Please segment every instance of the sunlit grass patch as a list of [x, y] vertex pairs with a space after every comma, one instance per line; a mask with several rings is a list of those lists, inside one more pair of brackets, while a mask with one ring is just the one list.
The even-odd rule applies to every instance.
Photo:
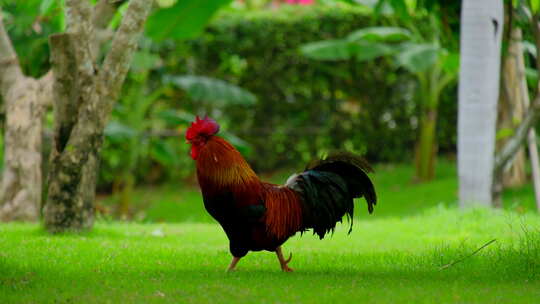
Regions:
[[[234, 301], [248, 303], [286, 302], [323, 303], [345, 301], [367, 303], [533, 303], [540, 298], [540, 216], [531, 213], [521, 214], [506, 211], [480, 210], [463, 211], [444, 207], [436, 207], [407, 218], [389, 217], [367, 221], [356, 220], [352, 234], [347, 235], [347, 225], [340, 225], [332, 237], [321, 241], [311, 234], [297, 235], [285, 244], [284, 253], [294, 252], [291, 266], [296, 270], [293, 274], [282, 273], [274, 254], [266, 252], [251, 253], [240, 262], [237, 272], [230, 274], [224, 272], [230, 259], [226, 237], [218, 225], [206, 223], [166, 224], [98, 223], [93, 231], [79, 235], [50, 236], [33, 224], [5, 224], [0, 226], [0, 303], [90, 302], [95, 303], [155, 302], [176, 303], [229, 303]], [[497, 241], [472, 256], [466, 257], [493, 238]], [[440, 268], [464, 257], [468, 258], [445, 269]]]

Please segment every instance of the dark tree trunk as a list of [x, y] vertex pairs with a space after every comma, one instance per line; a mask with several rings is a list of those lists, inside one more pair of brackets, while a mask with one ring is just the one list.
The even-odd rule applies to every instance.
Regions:
[[421, 118], [419, 138], [416, 149], [416, 177], [417, 181], [422, 182], [428, 181], [433, 179], [435, 174], [435, 162], [437, 151], [436, 132], [437, 112], [437, 108], [431, 108], [427, 109], [424, 109]]

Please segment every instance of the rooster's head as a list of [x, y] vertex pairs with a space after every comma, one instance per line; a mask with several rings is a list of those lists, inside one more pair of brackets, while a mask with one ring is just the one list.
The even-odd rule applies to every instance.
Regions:
[[197, 159], [200, 150], [212, 136], [219, 132], [220, 125], [214, 120], [206, 116], [201, 120], [198, 115], [195, 121], [191, 123], [190, 127], [188, 128], [185, 136], [187, 141], [192, 145], [190, 154], [193, 159]]

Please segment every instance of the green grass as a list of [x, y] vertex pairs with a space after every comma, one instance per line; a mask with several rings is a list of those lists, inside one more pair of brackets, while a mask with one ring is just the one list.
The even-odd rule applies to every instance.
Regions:
[[[412, 182], [414, 173], [413, 167], [409, 164], [382, 165], [376, 166], [375, 173], [371, 175], [378, 193], [379, 201], [372, 216], [366, 217], [367, 209], [362, 198], [356, 210], [356, 215], [364, 219], [378, 219], [387, 217], [415, 215], [435, 206], [442, 205], [450, 207], [456, 206], [458, 190], [455, 162], [441, 158], [437, 164], [436, 177], [434, 181], [420, 184]], [[206, 213], [202, 204], [202, 199], [197, 185], [182, 185], [179, 181], [178, 185], [168, 185], [156, 187], [144, 187], [136, 189], [133, 199], [134, 218], [146, 222], [196, 222], [213, 223], [213, 219]], [[519, 188], [506, 190], [503, 195], [504, 208], [520, 212], [535, 210], [535, 206], [533, 188], [531, 183]], [[282, 184], [293, 171], [289, 170], [261, 177], [272, 182]], [[109, 197], [100, 201], [107, 206], [112, 206], [113, 199]]]
[[[296, 271], [292, 274], [281, 272], [274, 254], [266, 252], [250, 254], [239, 263], [238, 272], [227, 274], [223, 271], [229, 262], [228, 242], [222, 230], [204, 211], [199, 190], [195, 185], [174, 185], [138, 188], [135, 192], [133, 205], [134, 217], [139, 223], [126, 223], [111, 221], [109, 216], [102, 217], [91, 232], [78, 235], [48, 235], [37, 224], [0, 224], [0, 303], [327, 303], [331, 302], [370, 303], [536, 303], [540, 298], [540, 216], [534, 211], [533, 188], [529, 185], [504, 192], [505, 210], [473, 210], [461, 211], [456, 208], [457, 188], [455, 163], [442, 159], [438, 161], [437, 178], [432, 183], [412, 184], [413, 169], [407, 165], [379, 165], [372, 176], [379, 196], [379, 202], [373, 215], [368, 215], [363, 200], [356, 210], [355, 226], [351, 235], [347, 235], [347, 225], [339, 225], [334, 235], [322, 241], [309, 234], [293, 237], [284, 246], [285, 254], [294, 253], [291, 265]], [[291, 172], [280, 172], [263, 178], [281, 184]], [[466, 257], [492, 239], [498, 240], [471, 257]], [[462, 261], [446, 269], [440, 267], [464, 257]], [[100, 200], [102, 205], [111, 206], [111, 197]]]
[[[540, 297], [540, 216], [531, 213], [519, 214], [514, 212], [479, 210], [459, 211], [454, 208], [436, 207], [417, 215], [404, 218], [390, 217], [356, 222], [352, 234], [347, 236], [345, 225], [341, 225], [332, 237], [321, 241], [310, 235], [296, 236], [285, 244], [284, 251], [294, 253], [291, 265], [296, 271], [292, 273], [282, 273], [273, 254], [267, 252], [250, 254], [240, 262], [237, 272], [228, 274], [223, 271], [230, 260], [226, 238], [218, 225], [205, 223], [162, 224], [98, 223], [92, 232], [80, 235], [49, 236], [34, 224], [0, 224], [0, 303], [310, 303], [536, 303]], [[473, 256], [447, 269], [440, 267], [468, 254], [492, 239], [498, 240]]]

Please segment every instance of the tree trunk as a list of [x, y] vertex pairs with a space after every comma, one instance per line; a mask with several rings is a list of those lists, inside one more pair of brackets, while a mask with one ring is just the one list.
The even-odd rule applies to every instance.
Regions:
[[17, 57], [3, 24], [0, 10], [0, 89], [5, 105], [6, 117], [4, 141], [5, 150], [4, 157], [4, 166], [2, 182], [0, 188], [0, 220], [4, 221], [19, 220], [34, 220], [38, 218], [41, 199], [42, 180], [41, 175], [41, 163], [42, 119], [45, 106], [50, 100], [50, 87], [46, 84], [51, 81], [48, 75], [39, 80], [23, 76]]
[[416, 180], [419, 182], [423, 182], [431, 180], [434, 178], [435, 170], [435, 162], [437, 149], [436, 136], [437, 108], [434, 108], [423, 109], [420, 124], [420, 132], [416, 155]]
[[[522, 32], [520, 28], [517, 29], [513, 36], [516, 46], [516, 62], [519, 78], [519, 83], [522, 99], [522, 104], [526, 111], [528, 111], [530, 107], [530, 100], [528, 87], [527, 83], [524, 59], [522, 43]], [[537, 208], [540, 212], [540, 163], [539, 159], [535, 128], [531, 127], [528, 133], [527, 140], [528, 138], [528, 147], [532, 171], [534, 189]]]
[[93, 83], [92, 66], [77, 69], [73, 67], [81, 67], [86, 59], [80, 52], [75, 44], [80, 43], [88, 43], [88, 41], [77, 41], [77, 36], [73, 34], [57, 34], [50, 37], [51, 53], [51, 61], [55, 77], [54, 88], [55, 105], [54, 109], [55, 117], [54, 144], [51, 150], [51, 160], [49, 170], [49, 179], [47, 203], [44, 210], [45, 224], [48, 230], [54, 232], [72, 229], [78, 230], [92, 227], [94, 217], [93, 203], [84, 191], [91, 188], [96, 183], [90, 178], [95, 175], [91, 172], [97, 168], [90, 167], [94, 162], [88, 161], [97, 154], [97, 144], [98, 138], [88, 142], [87, 150], [80, 152], [69, 140], [78, 134], [72, 134], [79, 119], [79, 114], [84, 103], [88, 103], [88, 95], [83, 95]]
[[100, 69], [95, 67], [95, 57], [91, 52], [90, 42], [96, 37], [88, 16], [90, 8], [86, 1], [74, 0], [66, 0], [68, 33], [57, 34], [50, 37], [51, 59], [55, 77], [55, 143], [52, 153], [49, 180], [49, 188], [47, 202], [44, 210], [45, 218], [45, 227], [52, 232], [58, 232], [90, 228], [93, 223], [95, 186], [98, 157], [103, 140], [103, 132], [114, 102], [119, 93], [137, 44], [138, 38], [152, 5], [152, 1], [140, 0], [130, 1], [119, 28], [114, 37], [111, 47]]
[[15, 220], [33, 221], [38, 219], [41, 199], [41, 166], [42, 162], [41, 151], [43, 107], [40, 102], [38, 91], [38, 81], [22, 76], [4, 96], [6, 113], [6, 118], [4, 142], [5, 147], [4, 156], [4, 168], [2, 184], [0, 190], [0, 220], [4, 221]]
[[[4, 138], [5, 148], [4, 167], [2, 183], [0, 187], [0, 220], [34, 220], [38, 219], [42, 199], [43, 171], [42, 152], [43, 116], [45, 111], [52, 103], [52, 86], [53, 78], [50, 72], [39, 80], [24, 76], [18, 63], [17, 56], [1, 20], [1, 10], [0, 13], [0, 75], [1, 91], [6, 107], [6, 115], [5, 134]], [[98, 31], [99, 37], [90, 42], [95, 59], [100, 43], [110, 38], [106, 29], [116, 10], [123, 1], [117, 1], [113, 3], [108, 0], [101, 0], [95, 5], [92, 16], [92, 22]], [[91, 169], [84, 172], [91, 173]], [[91, 175], [85, 179], [90, 179]]]
[[127, 220], [130, 216], [131, 210], [131, 203], [133, 194], [133, 190], [135, 185], [135, 177], [129, 172], [116, 182], [116, 189], [112, 190], [115, 192], [113, 194], [117, 197], [118, 201], [118, 213], [119, 217], [123, 220]]
[[492, 206], [494, 153], [495, 149], [495, 132], [499, 83], [501, 36], [503, 29], [503, 3], [499, 0], [463, 0], [461, 23], [461, 53], [459, 95], [458, 142], [459, 201], [462, 207], [478, 205], [487, 206]]
[[528, 144], [529, 152], [531, 163], [534, 189], [535, 193], [535, 198], [537, 209], [540, 213], [540, 162], [537, 144], [536, 137], [536, 133], [533, 127], [529, 132], [528, 137]]
[[[524, 107], [521, 86], [522, 77], [518, 63], [519, 57], [523, 55], [519, 46], [521, 39], [521, 29], [515, 26], [512, 31], [507, 54], [504, 59], [502, 80], [502, 85], [500, 97], [498, 121], [498, 130], [503, 136], [498, 139], [496, 148], [500, 149], [506, 142], [513, 131], [523, 119], [524, 115]], [[525, 167], [526, 158], [524, 148], [520, 148], [516, 153], [510, 167], [505, 170], [502, 174], [502, 187], [517, 187], [525, 184], [527, 180], [526, 176]]]
[[44, 211], [44, 217], [46, 228], [51, 232], [60, 232], [68, 230], [83, 230], [91, 228], [94, 222], [94, 209], [95, 191], [97, 172], [97, 158], [95, 153], [89, 153], [87, 161], [79, 171], [71, 166], [66, 167], [62, 165], [63, 160], [59, 153], [51, 157], [51, 168], [49, 175], [49, 187], [47, 201]]
[[[538, 82], [536, 89], [536, 95], [533, 101], [528, 108], [524, 116], [522, 121], [514, 131], [512, 136], [497, 153], [494, 160], [494, 166], [493, 170], [495, 176], [500, 176], [508, 164], [513, 158], [516, 153], [522, 146], [527, 137], [530, 137], [531, 131], [540, 118], [540, 82]], [[531, 22], [531, 26], [534, 36], [537, 50], [536, 63], [536, 67], [537, 71], [540, 71], [540, 38], [539, 15], [534, 15]], [[522, 84], [522, 91], [525, 91], [526, 86]]]

